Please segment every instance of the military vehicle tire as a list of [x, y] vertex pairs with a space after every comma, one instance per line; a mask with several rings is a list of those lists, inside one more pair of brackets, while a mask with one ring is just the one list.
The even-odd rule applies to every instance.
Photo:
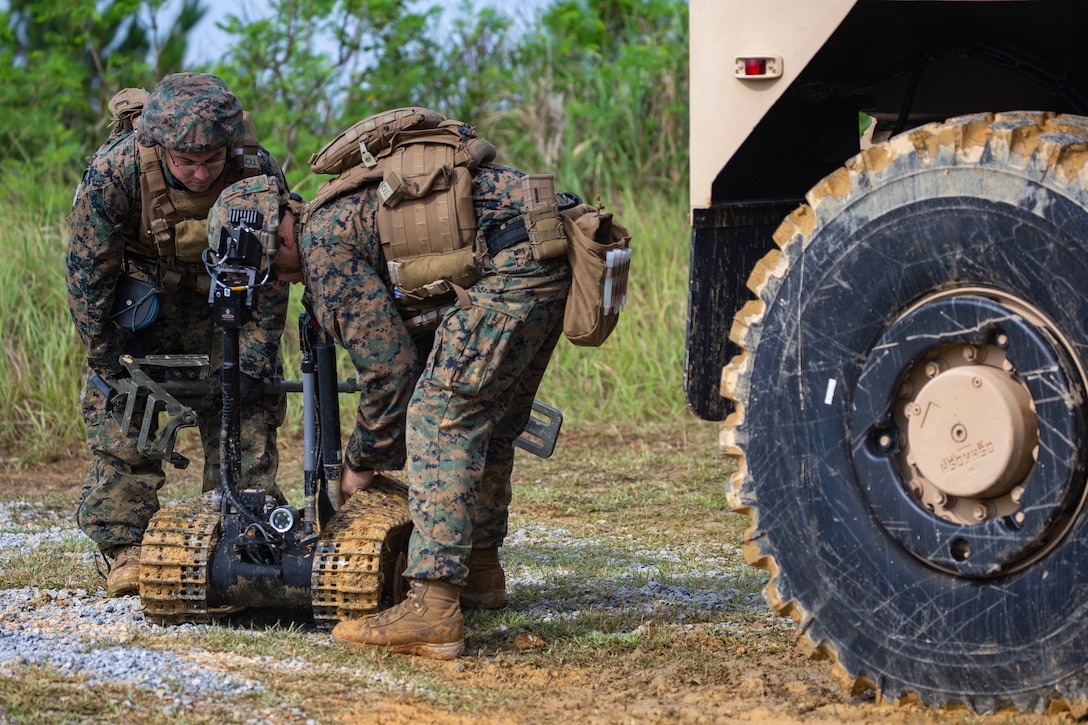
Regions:
[[963, 705], [980, 714], [1015, 706], [1022, 712], [1043, 712], [1088, 696], [1088, 522], [1083, 514], [1088, 456], [1085, 363], [1088, 332], [1088, 119], [1027, 112], [963, 117], [914, 129], [863, 152], [818, 184], [775, 234], [777, 248], [753, 270], [748, 286], [758, 295], [734, 319], [731, 337], [742, 350], [724, 371], [722, 392], [735, 406], [722, 428], [722, 450], [739, 461], [729, 488], [730, 505], [751, 517], [744, 545], [747, 560], [771, 572], [765, 594], [774, 611], [798, 621], [800, 643], [814, 656], [831, 656], [837, 674], [854, 693], [872, 689], [883, 700], [917, 700], [933, 706]]

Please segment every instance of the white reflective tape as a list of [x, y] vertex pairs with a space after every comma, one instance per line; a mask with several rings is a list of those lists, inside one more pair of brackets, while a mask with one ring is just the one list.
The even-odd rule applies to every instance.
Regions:
[[836, 385], [836, 381], [834, 378], [830, 378], [827, 383], [824, 401], [824, 405], [831, 405], [833, 401]]

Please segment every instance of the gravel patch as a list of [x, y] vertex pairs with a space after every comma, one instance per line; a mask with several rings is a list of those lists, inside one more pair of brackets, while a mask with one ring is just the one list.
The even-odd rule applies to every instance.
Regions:
[[[579, 537], [566, 529], [534, 525], [519, 528], [507, 537], [503, 557], [514, 561], [506, 566], [508, 584], [535, 589], [534, 601], [525, 608], [538, 621], [578, 618], [588, 611], [661, 616], [663, 611], [673, 611], [676, 624], [682, 624], [695, 611], [759, 611], [769, 614], [769, 609], [758, 592], [744, 592], [737, 588], [737, 581], [751, 576], [740, 563], [743, 559], [738, 549], [730, 544], [697, 542], [688, 546], [647, 549], [632, 536]], [[583, 571], [568, 567], [588, 557], [598, 560], [603, 576], [586, 580]], [[645, 581], [636, 586], [631, 581]]]
[[48, 545], [67, 546], [73, 544], [82, 534], [72, 527], [71, 522], [55, 511], [47, 509], [40, 504], [22, 503], [0, 503], [0, 549], [8, 556], [19, 554], [24, 555]]
[[[64, 675], [83, 679], [91, 685], [110, 682], [175, 693], [182, 704], [193, 698], [265, 690], [260, 683], [194, 664], [191, 660], [175, 653], [136, 646], [123, 646], [139, 634], [164, 630], [147, 622], [142, 614], [138, 597], [109, 598], [103, 590], [88, 594], [83, 590], [51, 590], [28, 587], [0, 591], [0, 670], [9, 674], [26, 665], [49, 667]], [[194, 626], [184, 625], [173, 630], [174, 637]]]

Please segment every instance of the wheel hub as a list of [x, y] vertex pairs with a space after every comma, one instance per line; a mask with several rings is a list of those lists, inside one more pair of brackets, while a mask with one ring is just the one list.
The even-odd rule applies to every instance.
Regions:
[[897, 459], [909, 489], [928, 508], [943, 519], [973, 525], [1001, 516], [1014, 515], [1022, 498], [1024, 484], [1033, 467], [1038, 443], [1038, 419], [1030, 393], [998, 345], [977, 346], [959, 344], [946, 347], [929, 360], [911, 367], [903, 391], [919, 391], [896, 408], [896, 420], [902, 452]]
[[1083, 400], [1083, 375], [1048, 322], [1027, 304], [986, 289], [937, 294], [917, 305], [890, 326], [869, 354], [858, 380], [851, 421], [856, 469], [872, 511], [890, 537], [929, 565], [965, 576], [993, 576], [1027, 565], [1060, 540], [1082, 504], [1085, 488], [1077, 462], [1052, 453], [1064, 447], [1047, 445], [1056, 438], [1079, 440], [1081, 425], [1076, 403]]

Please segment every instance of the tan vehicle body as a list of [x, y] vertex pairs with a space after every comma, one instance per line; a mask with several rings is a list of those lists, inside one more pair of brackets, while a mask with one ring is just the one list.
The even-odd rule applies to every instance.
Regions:
[[[734, 2], [718, 0], [691, 0], [691, 17], [699, 19], [690, 26], [691, 84], [691, 206], [710, 207], [710, 188], [724, 161], [729, 159], [764, 115], [832, 34], [856, 0], [767, 0], [763, 2]], [[782, 59], [779, 77], [750, 79], [736, 76], [736, 59], [753, 56], [778, 57]], [[783, 21], [787, 18], [803, 18], [804, 22], [784, 32]]]

